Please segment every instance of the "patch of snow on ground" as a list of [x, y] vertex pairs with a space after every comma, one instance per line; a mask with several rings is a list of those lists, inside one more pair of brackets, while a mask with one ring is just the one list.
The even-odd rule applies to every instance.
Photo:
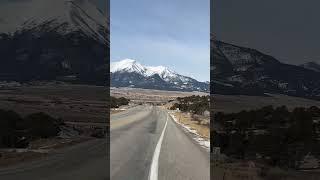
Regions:
[[167, 113], [169, 113], [169, 114], [176, 123], [180, 125], [189, 132], [193, 134], [195, 136], [194, 139], [196, 141], [200, 144], [200, 146], [204, 147], [205, 149], [210, 150], [210, 141], [206, 140], [199, 135], [196, 130], [193, 129], [179, 122], [178, 121], [176, 117], [175, 116], [172, 111]]

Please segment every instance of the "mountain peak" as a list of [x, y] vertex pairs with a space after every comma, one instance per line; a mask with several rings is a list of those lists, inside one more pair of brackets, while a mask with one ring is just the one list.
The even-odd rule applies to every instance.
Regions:
[[[28, 1], [19, 1], [6, 4], [0, 7], [0, 16], [4, 20], [1, 24], [3, 33], [12, 34], [17, 31], [29, 31], [35, 34], [42, 34], [45, 32], [57, 32], [63, 35], [74, 32], [82, 32], [85, 36], [91, 37], [104, 43], [108, 41], [104, 33], [105, 29], [108, 29], [108, 20], [90, 0], [54, 0], [56, 1], [48, 0], [30, 0]], [[19, 12], [19, 15], [8, 13], [7, 8]]]
[[131, 59], [125, 59], [120, 61], [111, 63], [111, 67], [110, 69], [112, 73], [120, 71], [135, 72], [145, 76], [159, 75], [161, 78], [165, 79], [171, 77], [175, 77], [179, 76], [177, 73], [171, 70], [167, 67], [163, 66], [145, 66], [141, 64], [135, 60]]
[[147, 72], [145, 72], [149, 75], [152, 75], [157, 74], [161, 77], [165, 79], [166, 78], [170, 77], [174, 77], [177, 76], [177, 73], [171, 70], [167, 67], [163, 66], [148, 66], [147, 68]]
[[[113, 84], [120, 86], [124, 86], [145, 87], [151, 87], [156, 89], [161, 87], [165, 89], [186, 90], [208, 91], [207, 85], [196, 80], [192, 78], [179, 74], [167, 67], [163, 66], [145, 66], [141, 64], [137, 61], [132, 59], [125, 59], [120, 61], [114, 62], [111, 63], [110, 71], [112, 72], [111, 76], [114, 77]], [[127, 73], [135, 73], [129, 75]]]
[[146, 70], [144, 66], [143, 66], [135, 60], [131, 59], [126, 59], [116, 62], [112, 62], [111, 65], [110, 70], [112, 73], [117, 72], [125, 71], [130, 72], [135, 72], [140, 74], [144, 74]]
[[265, 95], [265, 93], [282, 94], [319, 99], [320, 95], [319, 85], [320, 83], [319, 76], [320, 68], [319, 64], [312, 62], [306, 63], [299, 66], [283, 63], [271, 56], [254, 49], [235, 45], [212, 39], [211, 41], [211, 45], [212, 58], [216, 60], [212, 68], [214, 69], [212, 85], [216, 94], [232, 94], [255, 95]]
[[23, 82], [56, 80], [69, 82], [74, 81], [87, 84], [104, 84], [105, 80], [102, 76], [106, 70], [105, 61], [110, 53], [105, 49], [109, 47], [109, 25], [107, 16], [104, 15], [91, 0], [14, 0], [1, 3], [0, 10], [0, 47], [6, 47], [1, 49], [1, 57], [2, 65], [0, 68], [0, 80]]

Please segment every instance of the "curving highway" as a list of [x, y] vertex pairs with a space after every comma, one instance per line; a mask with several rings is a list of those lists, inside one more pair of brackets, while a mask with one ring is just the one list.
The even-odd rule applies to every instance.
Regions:
[[183, 130], [173, 121], [166, 111], [158, 107], [145, 105], [136, 107], [128, 110], [126, 112], [115, 114], [111, 116], [111, 145], [110, 150], [111, 156], [110, 173], [112, 180], [122, 180], [126, 179], [135, 180], [197, 180], [210, 180], [209, 170], [210, 166], [209, 152], [201, 147]]

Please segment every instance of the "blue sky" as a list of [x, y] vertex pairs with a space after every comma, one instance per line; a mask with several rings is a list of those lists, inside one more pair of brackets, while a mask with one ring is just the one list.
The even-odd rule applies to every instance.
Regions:
[[167, 66], [181, 74], [193, 77], [202, 81], [208, 81], [210, 78], [209, 71], [210, 51], [209, 38], [210, 34], [209, 7], [209, 0], [163, 0], [159, 1], [151, 0], [111, 0], [111, 61], [116, 61], [128, 58], [135, 59], [141, 63], [147, 65], [162, 65]]

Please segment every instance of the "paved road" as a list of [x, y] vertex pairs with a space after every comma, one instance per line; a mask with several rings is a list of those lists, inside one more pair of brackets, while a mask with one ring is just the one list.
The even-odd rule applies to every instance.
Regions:
[[3, 180], [107, 180], [109, 176], [107, 170], [107, 157], [106, 152], [107, 148], [105, 139], [97, 139], [59, 150], [44, 159], [39, 160], [32, 162], [22, 164], [12, 167], [5, 169], [0, 169], [0, 179]]
[[209, 180], [210, 163], [209, 154], [206, 150], [201, 147], [183, 130], [177, 125], [165, 111], [157, 107], [147, 106], [138, 106], [125, 112], [112, 115], [111, 120], [111, 147], [110, 151], [111, 155], [110, 170], [111, 180], [123, 180], [127, 179], [134, 180], [148, 180], [151, 173], [160, 180]]
[[[209, 180], [209, 153], [193, 141], [191, 137], [176, 125], [167, 113], [159, 108], [150, 106], [139, 106], [123, 112], [112, 115], [111, 126], [111, 144], [110, 151], [111, 155], [110, 166], [110, 176], [112, 180], [147, 180], [151, 172], [160, 180]], [[40, 180], [105, 180], [109, 179], [108, 171], [109, 165], [107, 161], [107, 147], [106, 140], [102, 139], [97, 139], [59, 150], [44, 159], [24, 163], [5, 169], [0, 169], [0, 180], [21, 180], [25, 179]], [[158, 148], [158, 157], [156, 152]], [[150, 171], [152, 165], [153, 171]]]

